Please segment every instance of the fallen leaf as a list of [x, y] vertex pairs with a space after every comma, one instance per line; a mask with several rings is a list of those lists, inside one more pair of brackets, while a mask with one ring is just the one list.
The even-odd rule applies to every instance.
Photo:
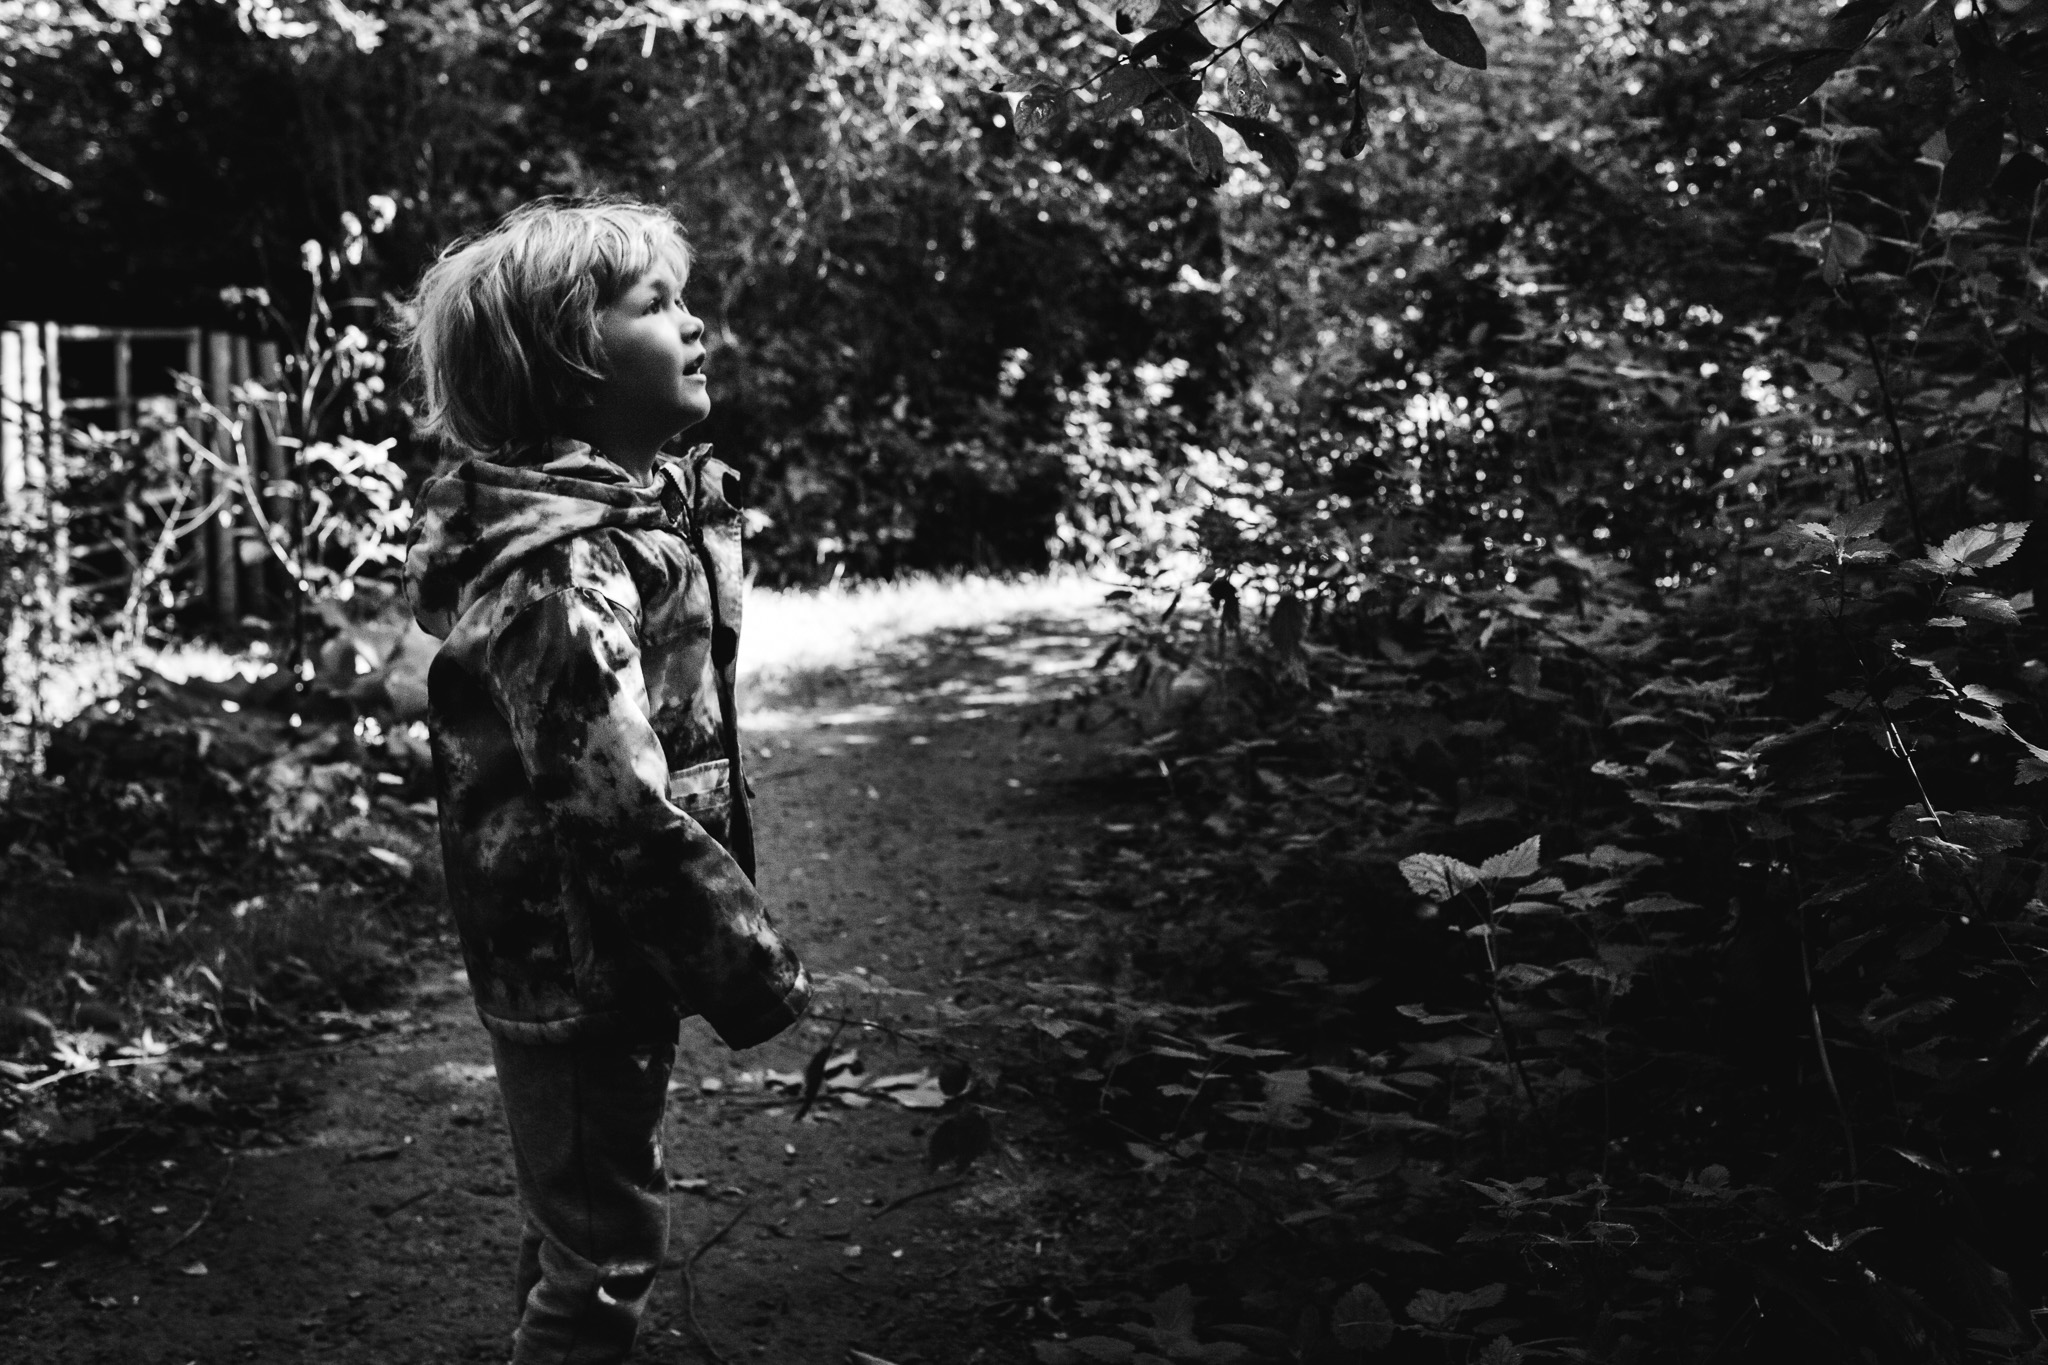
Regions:
[[894, 1074], [876, 1079], [868, 1083], [867, 1088], [871, 1090], [888, 1090], [915, 1087], [932, 1082], [933, 1078], [928, 1069], [915, 1072]]
[[188, 1276], [201, 1277], [209, 1274], [208, 1266], [202, 1261], [196, 1261], [182, 1269], [181, 1273]]
[[916, 1088], [894, 1090], [886, 1093], [901, 1106], [914, 1109], [939, 1109], [948, 1102], [948, 1098], [935, 1082], [929, 1082]]

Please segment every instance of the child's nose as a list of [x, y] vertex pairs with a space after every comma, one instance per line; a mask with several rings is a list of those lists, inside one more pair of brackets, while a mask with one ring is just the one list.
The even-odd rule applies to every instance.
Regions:
[[700, 339], [705, 330], [704, 322], [685, 308], [682, 312], [682, 320], [681, 335], [686, 343], [695, 343]]

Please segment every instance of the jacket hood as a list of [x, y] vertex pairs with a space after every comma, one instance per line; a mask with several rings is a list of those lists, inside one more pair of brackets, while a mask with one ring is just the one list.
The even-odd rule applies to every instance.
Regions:
[[406, 594], [421, 627], [436, 638], [446, 638], [465, 610], [503, 581], [522, 558], [559, 540], [600, 529], [654, 529], [670, 524], [662, 495], [674, 486], [666, 468], [651, 485], [637, 485], [626, 471], [584, 443], [564, 440], [498, 462], [474, 458], [423, 486], [409, 539], [405, 573]]

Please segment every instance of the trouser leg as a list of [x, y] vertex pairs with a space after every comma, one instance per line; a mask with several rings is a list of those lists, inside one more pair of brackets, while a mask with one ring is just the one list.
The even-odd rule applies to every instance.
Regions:
[[520, 1258], [521, 1313], [515, 1337], [514, 1365], [611, 1365], [626, 1358], [668, 1242], [668, 1212], [662, 1142], [667, 1086], [676, 1053], [673, 1037], [660, 1041], [609, 1040], [533, 1046], [493, 1039], [527, 1227]]
[[532, 1291], [541, 1279], [540, 1251], [544, 1238], [540, 1229], [529, 1217], [524, 1220], [515, 1277], [514, 1315], [515, 1321], [521, 1316]]

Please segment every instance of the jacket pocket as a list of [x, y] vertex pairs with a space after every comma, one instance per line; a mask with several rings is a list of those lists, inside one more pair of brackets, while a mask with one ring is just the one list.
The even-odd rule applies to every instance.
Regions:
[[732, 801], [729, 760], [718, 759], [670, 772], [667, 791], [671, 802], [690, 815], [722, 844], [729, 843]]

